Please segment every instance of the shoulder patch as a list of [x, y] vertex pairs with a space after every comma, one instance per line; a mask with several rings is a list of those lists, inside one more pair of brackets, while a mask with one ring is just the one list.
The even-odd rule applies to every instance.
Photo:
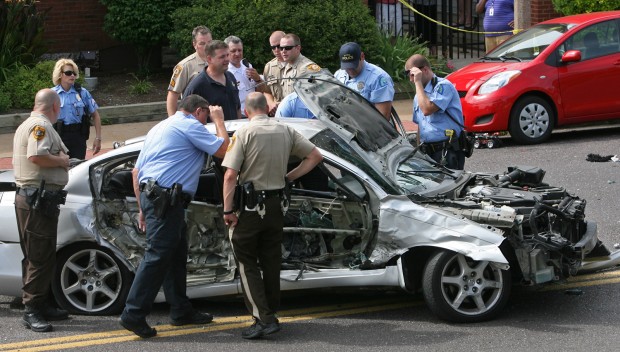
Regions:
[[32, 133], [34, 139], [38, 141], [43, 139], [44, 137], [45, 139], [46, 131], [45, 127], [41, 126], [35, 126]]
[[236, 135], [233, 135], [230, 140], [229, 146], [227, 148], [227, 152], [231, 150], [236, 141]]
[[444, 90], [443, 85], [439, 84], [437, 86], [437, 93], [439, 94], [443, 94]]
[[365, 85], [366, 84], [362, 81], [358, 81], [360, 82], [357, 82], [357, 91], [360, 92], [364, 89]]
[[384, 77], [382, 75], [379, 79], [379, 86], [381, 87], [385, 87], [387, 84], [387, 79]]
[[307, 69], [308, 71], [317, 72], [320, 70], [320, 66], [314, 63], [307, 65]]

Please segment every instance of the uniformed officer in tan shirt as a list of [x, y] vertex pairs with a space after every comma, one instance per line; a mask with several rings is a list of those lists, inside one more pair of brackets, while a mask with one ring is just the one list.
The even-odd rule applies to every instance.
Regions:
[[320, 67], [315, 63], [301, 54], [301, 43], [299, 37], [294, 34], [286, 34], [280, 41], [280, 48], [282, 57], [286, 61], [286, 65], [283, 71], [281, 84], [282, 88], [282, 97], [286, 96], [294, 91], [293, 86], [294, 82], [291, 78], [299, 77], [309, 73], [320, 71]]
[[[235, 257], [238, 263], [246, 306], [256, 323], [242, 333], [242, 338], [253, 339], [280, 331], [280, 326], [275, 314], [279, 306], [280, 298], [280, 283], [281, 245], [284, 223], [283, 204], [285, 177], [291, 182], [313, 169], [324, 158], [313, 144], [294, 129], [267, 116], [268, 107], [266, 99], [262, 93], [253, 92], [246, 99], [246, 114], [251, 121], [237, 130], [233, 136], [222, 164], [226, 169], [223, 188], [224, 198], [224, 221], [229, 227], [229, 235]], [[234, 209], [233, 203], [237, 178], [240, 185], [251, 182], [255, 188], [256, 197], [246, 197], [244, 209]], [[291, 154], [303, 160], [297, 167], [287, 173], [287, 164]], [[247, 205], [254, 201], [259, 204], [251, 209]], [[259, 261], [262, 273], [258, 266]]]
[[175, 67], [169, 84], [166, 104], [168, 116], [173, 116], [177, 110], [178, 101], [189, 83], [196, 75], [204, 71], [207, 61], [205, 50], [206, 46], [212, 41], [212, 34], [209, 28], [202, 26], [197, 26], [192, 32], [192, 43], [196, 52], [188, 56], [178, 63]]
[[282, 73], [286, 64], [286, 63], [282, 57], [280, 47], [280, 40], [286, 34], [282, 31], [274, 31], [270, 36], [269, 41], [272, 52], [275, 57], [266, 64], [263, 72], [263, 76], [269, 91], [264, 91], [268, 103], [269, 109], [275, 113], [277, 106], [283, 98], [281, 82]]
[[[47, 320], [59, 320], [68, 318], [67, 312], [50, 305], [48, 295], [56, 258], [56, 245], [58, 217], [59, 213], [57, 200], [68, 180], [69, 158], [66, 147], [52, 125], [57, 121], [61, 108], [60, 98], [56, 92], [50, 89], [43, 89], [36, 94], [33, 112], [17, 129], [14, 136], [13, 151], [13, 164], [16, 186], [15, 207], [22, 251], [24, 258], [22, 263], [23, 291], [22, 299], [26, 309], [21, 324], [37, 332], [52, 331], [52, 326]], [[40, 189], [42, 180], [45, 181], [44, 190]]]

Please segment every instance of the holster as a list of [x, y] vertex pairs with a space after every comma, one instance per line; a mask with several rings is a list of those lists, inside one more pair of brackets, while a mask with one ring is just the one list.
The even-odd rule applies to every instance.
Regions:
[[88, 140], [90, 135], [91, 119], [89, 114], [85, 113], [82, 117], [81, 124], [81, 135], [84, 136], [85, 140]]
[[245, 208], [244, 192], [243, 187], [242, 185], [236, 185], [235, 187], [234, 200], [233, 199], [234, 205], [234, 210], [244, 210]]
[[144, 187], [144, 191], [147, 198], [153, 203], [154, 211], [155, 216], [160, 219], [163, 219], [170, 204], [170, 194], [163, 188], [158, 185], [155, 180], [149, 180]]
[[258, 198], [252, 182], [247, 182], [242, 185], [243, 201], [245, 204], [245, 208], [240, 208], [240, 210], [242, 210], [246, 208], [251, 209], [253, 209], [257, 206], [258, 202]]

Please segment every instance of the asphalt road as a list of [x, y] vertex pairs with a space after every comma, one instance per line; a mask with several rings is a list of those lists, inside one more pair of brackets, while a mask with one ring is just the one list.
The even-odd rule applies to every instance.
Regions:
[[[74, 316], [71, 320], [54, 323], [56, 331], [46, 334], [37, 334], [23, 328], [17, 323], [22, 313], [9, 297], [0, 297], [0, 351], [10, 350], [37, 351], [78, 349], [82, 351], [288, 351], [528, 351], [618, 351], [620, 344], [620, 292], [620, 268], [603, 273], [581, 276], [565, 284], [549, 286], [545, 289], [515, 288], [508, 306], [500, 317], [492, 321], [476, 324], [449, 324], [439, 320], [428, 310], [419, 295], [411, 296], [396, 292], [387, 293], [374, 291], [322, 292], [286, 294], [281, 311], [282, 332], [259, 341], [245, 341], [240, 337], [241, 329], [251, 323], [240, 300], [194, 301], [195, 307], [216, 314], [213, 324], [178, 328], [167, 325], [167, 306], [158, 304], [149, 320], [160, 332], [156, 339], [141, 340], [120, 328], [115, 317], [92, 317]], [[588, 153], [607, 155], [620, 154], [620, 126], [568, 132], [554, 133], [550, 142], [535, 146], [518, 146], [505, 139], [504, 147], [497, 149], [478, 149], [466, 163], [466, 169], [493, 172], [504, 172], [507, 166], [522, 165], [541, 166], [546, 172], [545, 182], [554, 185], [561, 185], [588, 201], [586, 219], [598, 222], [599, 236], [609, 248], [620, 241], [618, 211], [620, 207], [620, 162], [591, 163], [585, 160]]]

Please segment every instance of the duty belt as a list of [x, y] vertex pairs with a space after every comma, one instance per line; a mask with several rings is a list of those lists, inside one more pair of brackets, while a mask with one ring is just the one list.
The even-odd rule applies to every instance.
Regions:
[[281, 195], [282, 190], [258, 190], [260, 191], [255, 191], [260, 195], [262, 195], [265, 199], [269, 198], [280, 197]]
[[420, 147], [426, 154], [434, 153], [440, 151], [444, 150], [448, 141], [446, 140], [447, 141], [433, 142], [423, 142]]
[[66, 124], [62, 126], [62, 131], [65, 132], [76, 132], [81, 131], [82, 125], [81, 123], [76, 123], [74, 124]]

